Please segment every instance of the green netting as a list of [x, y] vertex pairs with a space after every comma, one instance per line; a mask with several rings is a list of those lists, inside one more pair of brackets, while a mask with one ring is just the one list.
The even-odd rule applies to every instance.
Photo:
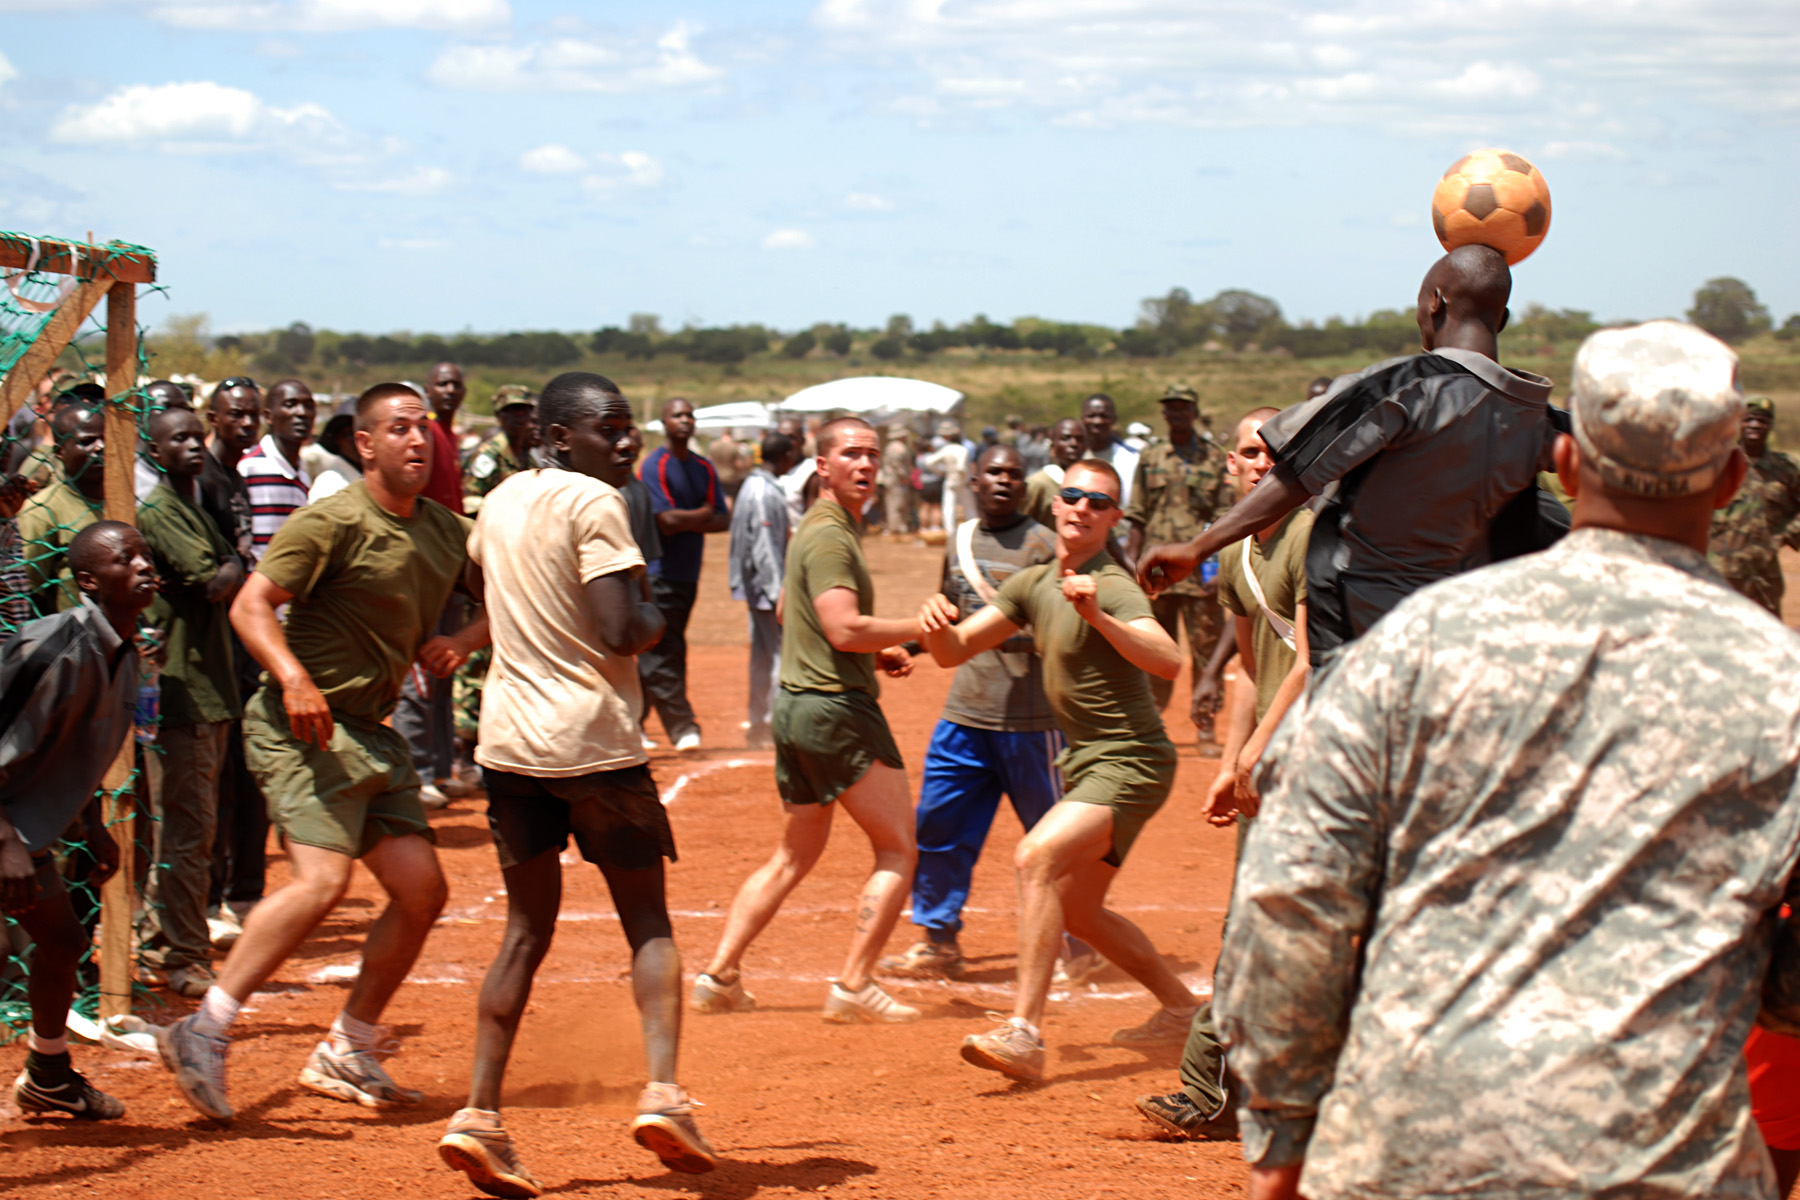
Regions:
[[[58, 359], [52, 375], [36, 381], [24, 407], [0, 430], [0, 470], [8, 486], [0, 492], [0, 641], [27, 622], [80, 604], [66, 562], [67, 546], [76, 533], [103, 516], [104, 455], [94, 436], [108, 403], [121, 404], [133, 415], [142, 436], [158, 403], [136, 383], [148, 364], [141, 348], [133, 379], [103, 381], [104, 307], [100, 305]], [[55, 305], [70, 289], [69, 275], [4, 269], [7, 286], [0, 294], [0, 378], [13, 369], [43, 332]], [[134, 890], [140, 915], [155, 906], [145, 902], [145, 881], [157, 852], [158, 835], [147, 780], [149, 758], [157, 754], [158, 717], [141, 710], [135, 767], [120, 792], [133, 794], [137, 816], [129, 829], [113, 828], [114, 837], [133, 839]], [[22, 927], [7, 917], [0, 969], [0, 1042], [20, 1036], [30, 1023], [26, 991], [30, 948]], [[82, 924], [97, 937], [101, 907], [99, 886], [91, 879], [92, 849], [82, 840], [65, 840], [54, 854]], [[80, 970], [77, 1010], [91, 1016], [98, 1005], [99, 969], [97, 943]], [[113, 242], [102, 256], [150, 253], [142, 248]], [[34, 244], [29, 236], [0, 232], [0, 242], [15, 248]], [[103, 262], [82, 262], [83, 279], [105, 269]], [[153, 640], [159, 636], [147, 614], [141, 632]]]

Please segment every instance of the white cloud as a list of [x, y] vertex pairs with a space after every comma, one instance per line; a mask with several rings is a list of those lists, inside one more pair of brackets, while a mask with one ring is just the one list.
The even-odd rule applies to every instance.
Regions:
[[151, 18], [183, 28], [243, 32], [295, 31], [300, 32], [329, 32], [400, 28], [455, 32], [466, 32], [503, 26], [511, 20], [509, 0], [177, 0], [152, 7]]
[[655, 187], [663, 181], [665, 174], [661, 162], [643, 151], [625, 151], [618, 154], [598, 154], [590, 156], [589, 161], [595, 169], [582, 180], [582, 186], [591, 193], [607, 192], [622, 186], [641, 188]]
[[691, 44], [701, 27], [682, 21], [652, 40], [622, 36], [570, 36], [522, 44], [463, 44], [446, 48], [428, 69], [428, 77], [439, 86], [456, 90], [588, 93], [631, 93], [699, 88], [722, 80], [724, 71], [702, 60]]
[[322, 106], [306, 102], [287, 108], [270, 106], [249, 91], [208, 81], [153, 85], [129, 85], [93, 104], [69, 106], [51, 125], [51, 140], [71, 144], [150, 144], [166, 150], [218, 150], [316, 146], [321, 149], [344, 138], [343, 126]]
[[391, 237], [383, 237], [377, 240], [378, 248], [414, 252], [433, 251], [447, 249], [451, 244], [448, 239], [428, 237], [399, 238]]
[[854, 211], [865, 212], [888, 212], [895, 208], [894, 202], [883, 196], [873, 193], [853, 191], [847, 194], [844, 200], [845, 207]]
[[625, 151], [618, 156], [619, 163], [626, 170], [629, 183], [638, 186], [653, 186], [661, 182], [664, 176], [663, 169], [658, 161], [647, 153], [636, 151]]
[[417, 196], [434, 194], [442, 191], [454, 181], [454, 175], [444, 168], [432, 166], [420, 166], [397, 175], [382, 178], [338, 181], [334, 186], [339, 190]]
[[1594, 138], [1583, 113], [1595, 107], [1649, 127], [1659, 106], [1713, 106], [1780, 119], [1800, 114], [1800, 31], [1791, 0], [1381, 0], [1223, 0], [1203, 5], [1164, 0], [821, 0], [811, 21], [835, 56], [886, 77], [879, 104], [917, 121], [938, 122], [976, 113], [1033, 113], [1063, 125], [1097, 128], [1150, 124], [1220, 127], [1354, 125], [1469, 137], [1572, 142]]
[[792, 250], [807, 250], [813, 248], [816, 244], [814, 237], [805, 231], [794, 229], [778, 229], [768, 234], [761, 243], [764, 249], [785, 251]]
[[1628, 153], [1616, 146], [1604, 142], [1574, 140], [1570, 141], [1552, 141], [1545, 144], [1540, 152], [1542, 157], [1548, 159], [1580, 159], [1614, 161], [1623, 161], [1629, 157]]
[[18, 71], [8, 60], [4, 54], [0, 52], [0, 87], [18, 77]]
[[526, 151], [521, 155], [519, 164], [522, 170], [537, 174], [561, 174], [579, 172], [587, 166], [586, 159], [564, 145], [552, 143]]

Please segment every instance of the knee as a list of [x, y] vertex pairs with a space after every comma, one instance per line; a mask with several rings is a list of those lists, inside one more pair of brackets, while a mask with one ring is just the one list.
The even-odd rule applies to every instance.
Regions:
[[[402, 904], [411, 916], [420, 921], [427, 923], [433, 922], [440, 916], [447, 904], [449, 894], [447, 881], [441, 872], [434, 870], [429, 876], [418, 881], [417, 885], [406, 888], [391, 898], [395, 903]], [[546, 935], [545, 944], [547, 949], [549, 939]]]
[[348, 889], [350, 873], [347, 868], [341, 872], [333, 871], [323, 871], [299, 875], [287, 886], [320, 915], [329, 911], [341, 901]]
[[1013, 858], [1014, 868], [1021, 882], [1045, 884], [1051, 879], [1054, 865], [1054, 855], [1051, 847], [1028, 837], [1020, 842], [1015, 849]]

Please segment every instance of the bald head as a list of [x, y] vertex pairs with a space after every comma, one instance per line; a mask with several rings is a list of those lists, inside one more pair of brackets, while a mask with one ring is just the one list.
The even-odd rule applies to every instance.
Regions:
[[1511, 283], [1510, 270], [1501, 252], [1482, 245], [1465, 245], [1441, 257], [1426, 273], [1419, 292], [1417, 315], [1423, 347], [1428, 351], [1441, 347], [1470, 349], [1495, 358], [1494, 340], [1507, 323]]

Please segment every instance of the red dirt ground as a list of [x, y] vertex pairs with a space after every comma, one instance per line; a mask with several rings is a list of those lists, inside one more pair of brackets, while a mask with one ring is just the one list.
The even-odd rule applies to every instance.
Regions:
[[[723, 1200], [810, 1193], [876, 1197], [1061, 1197], [1241, 1195], [1248, 1177], [1237, 1145], [1162, 1142], [1129, 1105], [1136, 1094], [1173, 1089], [1178, 1047], [1148, 1054], [1108, 1044], [1109, 1031], [1147, 1017], [1154, 1002], [1116, 970], [1051, 1004], [1051, 1078], [1039, 1087], [1016, 1086], [959, 1060], [960, 1037], [988, 1026], [983, 1010], [1007, 1007], [1014, 966], [1015, 896], [1008, 863], [1018, 823], [1002, 815], [974, 882], [963, 945], [978, 967], [966, 983], [893, 985], [928, 1018], [910, 1027], [838, 1027], [820, 1021], [817, 1010], [851, 932], [850, 905], [870, 860], [855, 827], [842, 823], [825, 858], [746, 958], [746, 977], [760, 1004], [755, 1014], [687, 1018], [682, 1080], [706, 1105], [698, 1120], [729, 1163], [710, 1176], [674, 1176], [625, 1134], [644, 1069], [624, 942], [598, 873], [581, 864], [567, 870], [562, 930], [540, 975], [508, 1078], [506, 1121], [529, 1166], [553, 1195], [692, 1196]], [[10, 1105], [0, 1111], [0, 1193], [126, 1197], [465, 1197], [476, 1193], [436, 1158], [434, 1140], [465, 1094], [476, 989], [500, 937], [505, 903], [480, 801], [460, 801], [435, 821], [452, 899], [416, 970], [386, 1015], [406, 1045], [390, 1066], [398, 1080], [429, 1093], [419, 1111], [384, 1116], [300, 1091], [293, 1077], [337, 1010], [380, 893], [361, 871], [350, 896], [238, 1022], [230, 1066], [237, 1121], [224, 1129], [196, 1117], [157, 1063], [90, 1046], [76, 1050], [78, 1063], [130, 1108], [124, 1121], [105, 1126], [23, 1121]], [[690, 976], [713, 948], [735, 888], [769, 853], [780, 822], [769, 753], [741, 750], [746, 668], [744, 612], [725, 592], [724, 538], [712, 539], [692, 636], [691, 683], [709, 749], [686, 757], [658, 751], [651, 764], [669, 803], [681, 858], [670, 870], [670, 905]], [[1196, 986], [1208, 986], [1229, 886], [1234, 834], [1205, 824], [1198, 803], [1215, 765], [1196, 756], [1186, 719], [1171, 717], [1171, 734], [1187, 747], [1173, 798], [1120, 874], [1112, 896]], [[925, 659], [907, 681], [885, 681], [883, 703], [914, 779], [950, 677]], [[937, 581], [940, 553], [916, 544], [869, 543], [882, 613], [908, 613]], [[904, 917], [889, 950], [913, 939]], [[285, 859], [274, 859], [271, 886], [285, 879]], [[191, 1006], [171, 997], [164, 1021]]]

